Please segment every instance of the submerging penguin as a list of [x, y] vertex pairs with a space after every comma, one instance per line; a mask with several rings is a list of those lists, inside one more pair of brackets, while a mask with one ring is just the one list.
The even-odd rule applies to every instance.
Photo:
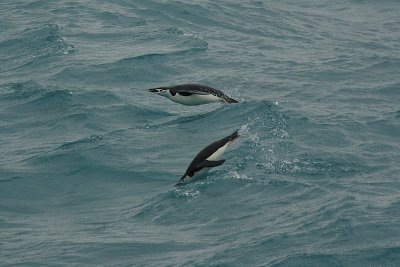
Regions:
[[154, 92], [171, 100], [171, 101], [185, 105], [192, 106], [205, 104], [217, 102], [228, 103], [238, 103], [238, 101], [229, 97], [219, 90], [211, 87], [199, 84], [184, 84], [168, 87], [161, 87], [149, 89], [150, 92]]
[[229, 145], [231, 145], [234, 140], [239, 137], [238, 130], [230, 135], [214, 142], [203, 149], [197, 154], [187, 169], [185, 173], [178, 182], [175, 186], [182, 185], [193, 180], [194, 176], [197, 176], [209, 170], [210, 168], [218, 166], [224, 163], [226, 161], [221, 158], [223, 154]]

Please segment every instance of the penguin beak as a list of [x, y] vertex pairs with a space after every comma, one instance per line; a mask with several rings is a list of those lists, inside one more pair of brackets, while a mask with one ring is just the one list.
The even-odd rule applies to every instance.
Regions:
[[154, 89], [148, 89], [149, 91], [154, 93], [158, 93], [159, 91], [160, 90], [156, 89], [152, 88]]

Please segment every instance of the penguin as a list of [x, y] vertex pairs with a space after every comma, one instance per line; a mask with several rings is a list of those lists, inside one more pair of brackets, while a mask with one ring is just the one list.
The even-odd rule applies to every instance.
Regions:
[[230, 135], [226, 137], [216, 141], [206, 147], [199, 152], [192, 161], [184, 174], [174, 186], [179, 186], [187, 183], [193, 180], [194, 176], [197, 176], [209, 170], [210, 168], [219, 166], [225, 162], [225, 160], [221, 158], [223, 154], [229, 145], [231, 145], [234, 140], [239, 137], [238, 129]]
[[229, 97], [219, 90], [211, 87], [199, 84], [184, 84], [168, 87], [162, 87], [147, 89], [151, 92], [156, 93], [169, 99], [174, 102], [189, 106], [201, 105], [215, 102], [230, 103], [238, 103], [238, 101]]

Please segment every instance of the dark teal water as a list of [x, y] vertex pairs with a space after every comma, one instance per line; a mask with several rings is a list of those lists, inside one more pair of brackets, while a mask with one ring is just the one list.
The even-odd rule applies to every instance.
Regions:
[[[394, 0], [378, 1], [234, 1], [92, 0], [88, 1], [2, 0], [0, 7], [0, 265], [9, 266], [400, 266], [400, 3]], [[194, 107], [182, 106], [148, 92], [148, 88], [190, 82], [202, 83], [222, 90], [241, 102], [234, 105], [213, 104]], [[239, 127], [241, 136], [225, 155], [225, 164], [209, 172], [204, 179], [180, 188], [173, 187], [197, 152], [210, 143], [231, 133]]]

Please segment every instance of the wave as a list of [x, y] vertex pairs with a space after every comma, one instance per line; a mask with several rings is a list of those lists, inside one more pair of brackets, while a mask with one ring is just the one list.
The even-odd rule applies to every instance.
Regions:
[[7, 39], [0, 42], [0, 51], [2, 55], [3, 64], [1, 64], [0, 71], [5, 72], [14, 70], [34, 63], [46, 58], [54, 56], [66, 56], [76, 51], [75, 47], [67, 41], [67, 39], [60, 34], [62, 28], [57, 24], [51, 24], [38, 27], [28, 28], [16, 34], [17, 37]]
[[[199, 1], [193, 2], [156, 0], [48, 1], [44, 0], [18, 1], [4, 0], [1, 5], [0, 33], [0, 152], [0, 230], [5, 236], [3, 264], [39, 265], [76, 264], [108, 265], [181, 266], [254, 265], [262, 266], [313, 265], [317, 266], [396, 265], [400, 260], [398, 235], [399, 197], [398, 139], [400, 112], [398, 105], [398, 13], [393, 0], [386, 0], [385, 4], [354, 0], [349, 2], [293, 1]], [[149, 93], [146, 88], [190, 82], [198, 82], [217, 86], [241, 102], [234, 105], [213, 104], [187, 107]], [[229, 134], [239, 128], [240, 136], [224, 154], [225, 164], [211, 170], [196, 181], [179, 188], [173, 187], [196, 154], [208, 144]]]
[[0, 100], [4, 100], [4, 104], [7, 101], [11, 101], [28, 99], [32, 97], [39, 95], [37, 94], [42, 94], [48, 90], [43, 86], [36, 82], [32, 80], [27, 80], [29, 81], [21, 82], [16, 82], [8, 83], [1, 85], [1, 86], [6, 90], [1, 92], [0, 96]]
[[396, 266], [400, 259], [400, 246], [375, 247], [372, 246], [368, 248], [360, 248], [347, 250], [344, 254], [343, 251], [337, 250], [329, 251], [327, 248], [326, 252], [320, 249], [321, 252], [297, 253], [285, 257], [284, 259], [275, 262], [270, 266], [295, 266], [299, 265], [310, 266], [342, 266], [361, 265]]
[[56, 90], [52, 91], [44, 90], [40, 95], [36, 94], [35, 96], [31, 95], [30, 98], [33, 98], [25, 102], [25, 101], [19, 103], [9, 108], [10, 111], [17, 112], [36, 112], [44, 114], [46, 113], [50, 114], [54, 114], [54, 112], [59, 112], [63, 111], [67, 109], [71, 106], [72, 100], [72, 92], [68, 90]]

